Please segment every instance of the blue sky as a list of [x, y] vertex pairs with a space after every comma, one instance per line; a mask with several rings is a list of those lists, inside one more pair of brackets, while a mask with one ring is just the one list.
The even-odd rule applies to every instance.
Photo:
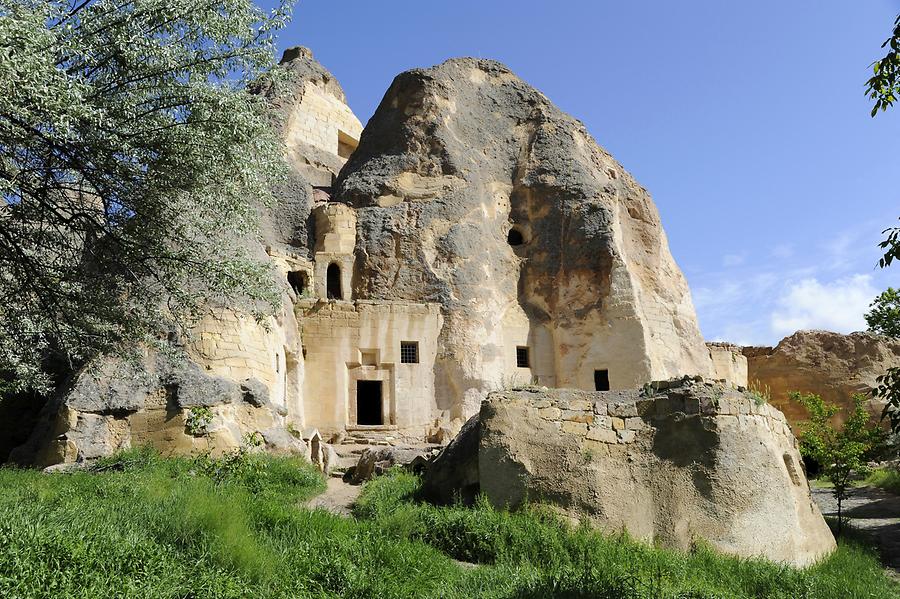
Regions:
[[496, 0], [338, 2], [301, 0], [291, 26], [281, 34], [279, 46], [306, 45], [339, 78], [358, 117], [368, 120], [395, 75], [409, 68], [433, 65], [453, 56], [478, 56], [500, 60], [574, 116], [651, 192], [659, 208], [674, 256], [690, 282], [703, 334], [709, 339], [768, 345], [799, 328], [823, 328], [845, 332], [864, 329], [862, 314], [873, 297], [889, 285], [900, 286], [900, 265], [883, 272], [876, 269], [880, 231], [900, 218], [900, 157], [895, 150], [900, 132], [900, 108], [872, 120], [862, 86], [900, 7], [900, 0], [816, 0], [733, 2], [688, 0], [651, 2]]

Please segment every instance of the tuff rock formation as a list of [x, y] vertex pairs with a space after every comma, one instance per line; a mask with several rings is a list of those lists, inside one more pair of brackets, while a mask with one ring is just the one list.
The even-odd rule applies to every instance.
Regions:
[[795, 440], [781, 412], [766, 404], [758, 405], [751, 396], [698, 378], [655, 383], [643, 391], [590, 392], [534, 388], [492, 393], [456, 439], [431, 464], [424, 475], [423, 494], [432, 501], [447, 503], [458, 497], [471, 500], [480, 491], [497, 507], [517, 508], [526, 500], [545, 502], [574, 519], [586, 518], [611, 533], [626, 530], [638, 539], [684, 550], [701, 538], [720, 551], [747, 557], [758, 556], [799, 566], [808, 565], [833, 550], [835, 542], [811, 496]]
[[[714, 375], [713, 360], [701, 337], [685, 279], [670, 254], [656, 208], [645, 190], [571, 118], [497, 62], [462, 58], [398, 75], [365, 131], [348, 106], [340, 85], [304, 48], [287, 50], [277, 76], [254, 89], [271, 104], [271, 119], [283, 139], [292, 170], [276, 191], [276, 205], [261, 208], [260, 238], [240, 240], [261, 260], [268, 262], [282, 295], [280, 308], [262, 324], [241, 313], [241, 306], [215, 306], [177, 350], [188, 358], [181, 366], [161, 365], [149, 351], [134, 376], [112, 377], [122, 363], [92, 365], [91, 373], [75, 373], [44, 411], [43, 424], [19, 454], [64, 460], [92, 458], [147, 438], [165, 452], [195, 450], [197, 443], [184, 438], [192, 394], [213, 411], [221, 434], [216, 449], [225, 451], [251, 431], [291, 444], [288, 430], [301, 431], [324, 468], [323, 444], [311, 442], [320, 434], [380, 435], [395, 441], [446, 440], [480, 405], [487, 392], [519, 382], [584, 389], [623, 389], [681, 374]], [[250, 397], [268, 397], [267, 402], [239, 399], [243, 385], [253, 389]], [[167, 397], [176, 380], [181, 399]]]
[[531, 348], [530, 376], [541, 385], [595, 389], [595, 370], [607, 370], [612, 389], [639, 386], [650, 380], [688, 373], [712, 374], [709, 354], [700, 335], [687, 283], [670, 254], [657, 210], [646, 191], [588, 134], [583, 125], [554, 106], [547, 98], [497, 62], [467, 58], [450, 60], [431, 69], [417, 69], [398, 75], [364, 131], [359, 146], [338, 178], [335, 197], [357, 209], [357, 240], [353, 297], [436, 302], [443, 306], [444, 320], [435, 367], [436, 406], [459, 418], [475, 413], [484, 395], [510, 378], [509, 341]]
[[[289, 49], [279, 67], [284, 75], [253, 90], [267, 99], [273, 124], [283, 137], [292, 168], [275, 192], [276, 202], [271, 206], [260, 206], [260, 237], [241, 240], [253, 256], [272, 265], [274, 281], [283, 291], [281, 307], [262, 324], [241, 313], [243, 306], [214, 306], [188, 338], [176, 340], [172, 359], [145, 348], [132, 362], [106, 357], [73, 374], [49, 399], [28, 441], [10, 453], [10, 461], [41, 466], [92, 459], [148, 442], [165, 454], [230, 451], [240, 446], [249, 435], [259, 432], [268, 450], [306, 455], [313, 461], [324, 465], [329, 447], [305, 444], [297, 432], [304, 430], [301, 390], [303, 382], [303, 356], [293, 302], [297, 295], [286, 275], [293, 270], [308, 268], [312, 213], [317, 193], [313, 185], [330, 184], [346, 160], [339, 155], [338, 126], [358, 137], [362, 126], [348, 107], [339, 83], [303, 48]], [[205, 435], [191, 434], [188, 424], [192, 408], [207, 407], [213, 415]]]
[[248, 379], [239, 384], [205, 372], [189, 361], [170, 358], [148, 350], [142, 358], [126, 361], [110, 358], [98, 361], [81, 371], [48, 402], [28, 443], [15, 449], [10, 456], [10, 461], [43, 467], [61, 463], [80, 462], [106, 456], [124, 449], [150, 444], [167, 453], [223, 452], [240, 446], [247, 436], [257, 433], [268, 450], [277, 453], [305, 454], [305, 443], [284, 432], [284, 407], [270, 403], [267, 387], [255, 379]]
[[[893, 367], [900, 367], [900, 341], [868, 333], [859, 332], [847, 335], [825, 331], [800, 331], [782, 340], [776, 347], [746, 347], [743, 351], [748, 361], [748, 378], [752, 386], [769, 390], [772, 404], [783, 412], [791, 423], [803, 421], [808, 417], [802, 405], [788, 400], [788, 393], [795, 391], [820, 395], [824, 400], [847, 409], [853, 407], [852, 396], [859, 393], [867, 394], [877, 384], [875, 379]], [[874, 418], [880, 418], [884, 405], [882, 401], [869, 399], [866, 406]], [[844, 421], [844, 414], [838, 414], [835, 420]]]

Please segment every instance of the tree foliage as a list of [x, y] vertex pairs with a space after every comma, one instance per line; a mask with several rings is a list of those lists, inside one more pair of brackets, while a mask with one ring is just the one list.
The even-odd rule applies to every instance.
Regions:
[[900, 292], [893, 288], [889, 288], [874, 300], [870, 306], [870, 311], [864, 315], [869, 331], [877, 334], [900, 339]]
[[871, 116], [876, 116], [879, 111], [883, 111], [892, 106], [900, 95], [900, 14], [895, 19], [891, 36], [880, 46], [887, 51], [886, 55], [872, 63], [873, 75], [866, 83], [866, 95], [875, 102], [871, 111]]
[[270, 181], [280, 173], [283, 153], [264, 116], [260, 100], [245, 91], [247, 84], [272, 64], [274, 35], [290, 14], [286, 4], [268, 16], [249, 0], [0, 0], [0, 289], [0, 369], [20, 385], [48, 383], [43, 368], [50, 356], [76, 364], [97, 352], [114, 350], [154, 335], [162, 318], [187, 325], [208, 301], [240, 296], [262, 313], [274, 297], [266, 267], [250, 258], [245, 240], [255, 235], [256, 202], [266, 202]]
[[[880, 111], [884, 111], [893, 104], [900, 95], [900, 14], [895, 19], [891, 36], [881, 46], [888, 49], [886, 56], [872, 63], [873, 75], [866, 83], [866, 92], [869, 98], [875, 101], [871, 113], [873, 117]], [[900, 368], [892, 368], [884, 375], [878, 378], [878, 385], [873, 391], [873, 397], [884, 399], [887, 403], [882, 416], [890, 419], [892, 429], [895, 434], [900, 434]], [[900, 261], [900, 227], [884, 229], [885, 238], [878, 246], [885, 252], [879, 261], [880, 268], [888, 268], [895, 260]], [[866, 315], [869, 326], [873, 326]]]
[[[865, 316], [870, 331], [900, 340], [900, 291], [889, 288], [871, 303], [870, 310]], [[892, 430], [896, 433], [900, 432], [900, 368], [891, 368], [883, 375], [876, 379], [877, 384], [872, 393], [873, 397], [884, 400], [886, 403], [881, 417], [889, 420]]]
[[819, 462], [823, 474], [833, 485], [833, 494], [838, 503], [838, 531], [842, 528], [842, 503], [850, 494], [854, 477], [867, 475], [870, 470], [866, 462], [878, 453], [886, 444], [886, 435], [882, 429], [869, 423], [870, 417], [864, 406], [866, 396], [859, 394], [853, 397], [854, 406], [840, 430], [835, 427], [831, 419], [841, 410], [837, 405], [827, 403], [818, 395], [792, 392], [789, 399], [803, 405], [810, 419], [800, 426], [800, 454]]

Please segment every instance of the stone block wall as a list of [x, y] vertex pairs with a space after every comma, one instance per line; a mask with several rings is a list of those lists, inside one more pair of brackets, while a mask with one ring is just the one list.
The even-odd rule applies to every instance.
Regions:
[[[356, 385], [359, 380], [382, 381], [383, 424], [414, 432], [421, 437], [437, 415], [434, 390], [434, 364], [442, 320], [438, 306], [434, 304], [359, 300], [355, 302], [303, 300], [296, 305], [304, 347], [306, 372], [304, 387], [305, 411], [307, 419], [325, 433], [336, 432], [356, 424]], [[405, 341], [418, 343], [418, 364], [401, 363], [400, 344]]]
[[[783, 413], [768, 404], [760, 404], [744, 393], [720, 387], [712, 383], [708, 384], [709, 393], [705, 396], [683, 397], [678, 395], [659, 397], [654, 393], [665, 390], [667, 382], [656, 382], [647, 387], [653, 396], [645, 397], [643, 392], [637, 390], [588, 393], [571, 390], [555, 390], [534, 401], [521, 393], [504, 400], [508, 405], [526, 407], [536, 410], [537, 415], [586, 451], [609, 451], [609, 446], [627, 445], [635, 442], [641, 434], [650, 434], [661, 422], [673, 417], [681, 419], [707, 417], [730, 418], [759, 426], [777, 436], [789, 447], [794, 448], [794, 437]], [[802, 468], [796, 459], [795, 472]]]
[[[304, 143], [335, 155], [346, 154], [340, 157], [345, 160], [349, 148], [355, 149], [362, 131], [362, 125], [347, 105], [324, 88], [311, 80], [304, 83], [302, 101], [294, 107], [288, 119], [284, 133], [285, 141], [288, 146]], [[339, 154], [339, 143], [343, 150]]]
[[254, 378], [267, 388], [269, 400], [275, 408], [281, 410], [299, 429], [304, 426], [305, 420], [303, 412], [302, 389], [304, 374], [303, 356], [300, 350], [296, 324], [291, 309], [283, 309], [282, 319], [271, 317], [264, 323], [258, 323], [250, 316], [242, 315], [226, 310], [205, 317], [194, 330], [187, 346], [188, 353], [194, 361], [208, 372], [239, 384]]
[[726, 343], [708, 342], [707, 346], [713, 366], [713, 378], [724, 381], [733, 387], [748, 387], [748, 359], [743, 353], [742, 347]]

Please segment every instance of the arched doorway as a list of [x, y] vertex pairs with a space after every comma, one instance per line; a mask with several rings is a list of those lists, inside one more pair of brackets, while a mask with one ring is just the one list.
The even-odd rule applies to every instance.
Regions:
[[327, 299], [334, 299], [339, 300], [343, 299], [342, 294], [341, 276], [340, 267], [336, 264], [333, 263], [328, 266], [326, 280]]

